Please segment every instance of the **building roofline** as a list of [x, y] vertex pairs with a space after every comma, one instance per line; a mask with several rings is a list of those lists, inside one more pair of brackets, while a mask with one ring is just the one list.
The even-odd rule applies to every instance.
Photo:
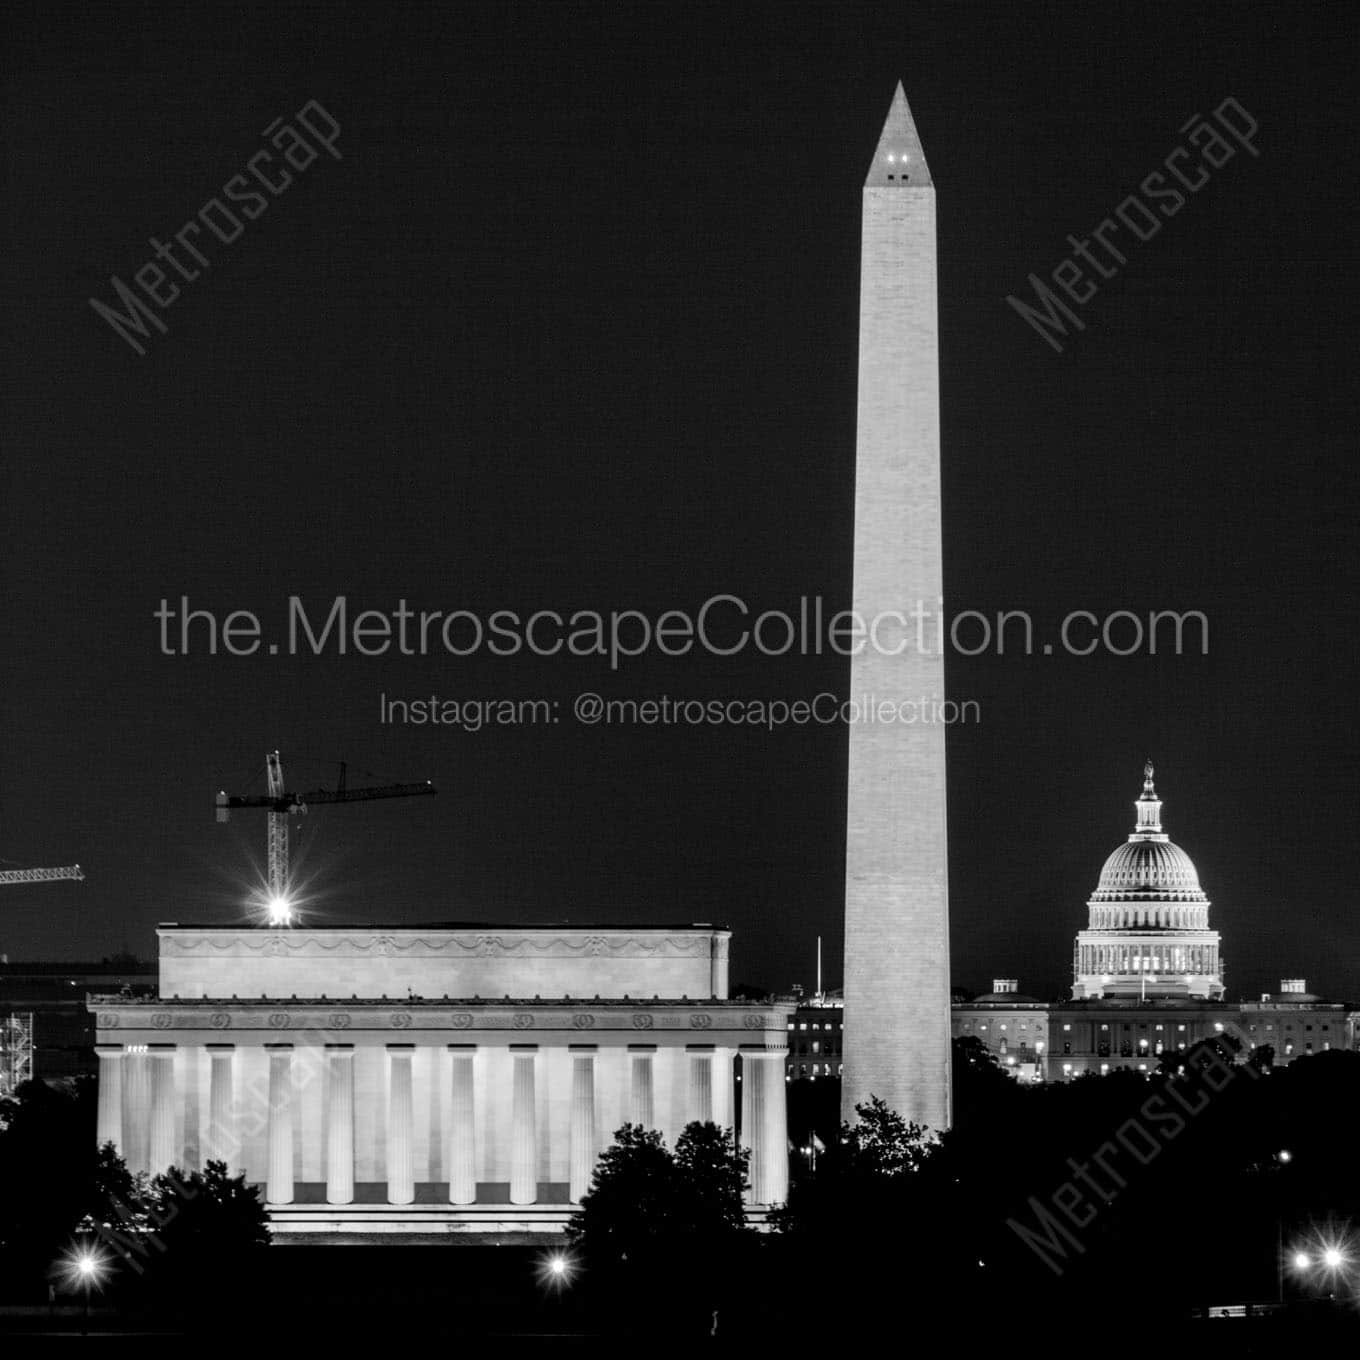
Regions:
[[640, 1008], [686, 1006], [712, 1008], [788, 1010], [784, 1003], [727, 998], [697, 997], [524, 997], [396, 996], [320, 997], [236, 996], [190, 997], [154, 995], [88, 994], [84, 998], [89, 1005], [109, 1008], [128, 1007], [167, 1007], [220, 1010], [223, 1006], [242, 1007], [299, 1007], [446, 1008], [452, 1005], [463, 1007], [503, 1007], [580, 1009], [587, 1007], [634, 1009]]
[[266, 931], [289, 934], [370, 931], [392, 934], [435, 931], [495, 931], [509, 933], [543, 930], [592, 932], [606, 931], [653, 932], [696, 931], [730, 934], [732, 929], [727, 925], [708, 922], [661, 923], [574, 921], [557, 921], [513, 922], [478, 920], [459, 920], [395, 924], [386, 922], [336, 922], [312, 925], [277, 927], [260, 926], [252, 922], [227, 923], [162, 921], [157, 924], [156, 932], [183, 930], [230, 933], [260, 933]]

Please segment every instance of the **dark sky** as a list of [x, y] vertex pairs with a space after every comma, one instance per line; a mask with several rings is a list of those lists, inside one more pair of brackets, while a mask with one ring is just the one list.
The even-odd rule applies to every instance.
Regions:
[[[156, 920], [233, 919], [265, 844], [261, 817], [214, 824], [214, 790], [261, 784], [265, 749], [280, 746], [292, 784], [325, 785], [340, 758], [393, 779], [434, 779], [439, 797], [313, 813], [296, 840], [313, 892], [311, 920], [722, 920], [737, 930], [735, 975], [776, 988], [811, 979], [814, 935], [826, 935], [828, 980], [840, 981], [845, 734], [835, 729], [583, 728], [569, 717], [574, 695], [795, 698], [846, 687], [844, 661], [648, 657], [618, 671], [586, 659], [161, 657], [152, 613], [163, 596], [279, 621], [292, 593], [319, 607], [345, 592], [357, 608], [692, 609], [719, 591], [787, 610], [805, 593], [849, 604], [860, 189], [896, 79], [904, 80], [938, 190], [946, 578], [951, 609], [1030, 609], [1042, 629], [1073, 609], [1203, 609], [1211, 623], [1209, 656], [950, 658], [950, 693], [979, 701], [982, 721], [949, 734], [954, 981], [982, 990], [994, 974], [1057, 995], [1102, 860], [1130, 829], [1143, 757], [1155, 758], [1169, 831], [1198, 862], [1236, 997], [1297, 974], [1328, 994], [1360, 996], [1356, 916], [1356, 159], [1356, 11], [1336, 5], [584, 5], [79, 6], [17, 0], [5, 20], [5, 429], [0, 524], [0, 854], [21, 863], [83, 863], [87, 884], [3, 889], [0, 946], [13, 959], [150, 951]], [[1259, 121], [1259, 159], [1240, 153], [1081, 312], [1088, 327], [1057, 355], [1002, 302], [1032, 271], [1046, 273], [1182, 140], [1181, 125], [1232, 96]], [[315, 99], [341, 122], [340, 158], [316, 162], [188, 284], [140, 358], [91, 309], [263, 147], [264, 128]], [[564, 705], [558, 725], [481, 731], [380, 726], [378, 694], [550, 698]]]

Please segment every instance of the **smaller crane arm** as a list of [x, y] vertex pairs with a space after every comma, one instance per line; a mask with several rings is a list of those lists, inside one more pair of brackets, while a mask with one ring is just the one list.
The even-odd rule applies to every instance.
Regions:
[[45, 868], [33, 868], [0, 871], [0, 884], [6, 884], [70, 880], [82, 881], [86, 878], [79, 865]]

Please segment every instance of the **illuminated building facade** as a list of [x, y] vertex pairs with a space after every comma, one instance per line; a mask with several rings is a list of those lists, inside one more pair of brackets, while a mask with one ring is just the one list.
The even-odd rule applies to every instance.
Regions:
[[785, 1007], [728, 999], [728, 931], [702, 925], [663, 927], [360, 927], [272, 929], [161, 926], [159, 989], [154, 997], [92, 996], [99, 1043], [98, 1138], [116, 1144], [133, 1170], [196, 1169], [216, 1157], [261, 1187], [276, 1234], [342, 1241], [382, 1234], [559, 1232], [588, 1187], [597, 1157], [625, 1121], [656, 1128], [671, 1142], [694, 1119], [737, 1128], [750, 1154], [751, 1203], [760, 1208], [786, 1199]]
[[[996, 979], [990, 992], [952, 1005], [952, 1035], [978, 1039], [1005, 1070], [1021, 1081], [1062, 1080], [1123, 1069], [1154, 1071], [1165, 1055], [1191, 1048], [1199, 1041], [1225, 1035], [1248, 1051], [1268, 1047], [1277, 1066], [1333, 1048], [1360, 1048], [1360, 1010], [1308, 992], [1303, 979], [1282, 979], [1279, 990], [1254, 1002], [1225, 1000], [1219, 932], [1209, 929], [1209, 904], [1192, 861], [1164, 832], [1150, 763], [1145, 769], [1133, 833], [1106, 861], [1088, 905], [1088, 926], [1077, 935], [1071, 1000], [1050, 1003], [1021, 993], [1016, 979]], [[789, 1076], [796, 1081], [830, 1073], [814, 1069], [812, 1010], [796, 1012], [791, 1024]], [[823, 1030], [835, 1025], [822, 1012], [817, 1015]]]
[[1040, 1081], [1047, 1079], [1045, 1066], [1048, 1044], [1048, 1004], [1020, 993], [1017, 979], [994, 979], [991, 992], [953, 1007], [953, 1034], [955, 1038], [972, 1037], [982, 1042], [998, 1063], [1019, 1080]]
[[1135, 804], [1137, 824], [1127, 840], [1107, 858], [1088, 906], [1088, 927], [1077, 935], [1074, 951], [1073, 999], [1184, 997], [1205, 1000], [1222, 998], [1224, 990], [1219, 935], [1208, 926], [1209, 900], [1201, 889], [1194, 863], [1162, 830], [1160, 799], [1156, 796], [1151, 762], [1145, 766], [1143, 789]]
[[842, 1075], [843, 1051], [843, 1003], [838, 995], [834, 998], [816, 997], [798, 1002], [787, 1023], [788, 1035], [787, 1074], [791, 1080], [814, 1080]]

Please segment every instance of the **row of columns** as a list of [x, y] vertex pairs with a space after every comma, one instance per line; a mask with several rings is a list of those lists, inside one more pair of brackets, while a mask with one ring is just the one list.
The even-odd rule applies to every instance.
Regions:
[[1185, 906], [1158, 904], [1151, 905], [1135, 904], [1122, 904], [1117, 906], [1092, 908], [1090, 929], [1125, 929], [1151, 926], [1170, 929], [1208, 929], [1208, 905]]
[[[1198, 946], [1190, 945], [1116, 945], [1108, 946], [1082, 945], [1079, 969], [1082, 974], [1129, 973], [1138, 971], [1203, 974], [1216, 973], [1216, 947], [1211, 945]], [[1146, 960], [1147, 967], [1139, 966]]]
[[[101, 1045], [97, 1137], [115, 1143], [132, 1167], [162, 1171], [177, 1161], [174, 1044], [147, 1045], [148, 1064], [129, 1065], [124, 1082], [123, 1049]], [[743, 1047], [741, 1143], [750, 1151], [750, 1198], [757, 1203], [781, 1202], [787, 1196], [787, 1165], [784, 1052]], [[344, 1205], [354, 1200], [354, 1046], [328, 1043], [324, 1049], [328, 1075], [325, 1129], [327, 1203]], [[510, 1171], [509, 1199], [516, 1206], [535, 1203], [538, 1192], [538, 1046], [512, 1044]], [[414, 1115], [412, 1065], [415, 1044], [388, 1044], [386, 1171], [388, 1202], [399, 1205], [414, 1202]], [[294, 1199], [294, 1120], [293, 1045], [267, 1043], [268, 1075], [266, 1201], [289, 1204]], [[474, 1046], [450, 1045], [451, 1113], [445, 1150], [449, 1203], [470, 1205], [476, 1201], [476, 1107], [474, 1089]], [[589, 1188], [600, 1145], [596, 1114], [596, 1046], [572, 1044], [568, 1138], [569, 1198], [578, 1203]], [[239, 1163], [233, 1096], [233, 1045], [209, 1045], [209, 1122], [205, 1132], [204, 1158]], [[628, 1051], [628, 1120], [646, 1127], [655, 1127], [654, 1045], [631, 1045]], [[687, 1121], [709, 1122], [726, 1114], [715, 1106], [714, 1051], [688, 1049]], [[139, 1144], [143, 1127], [147, 1130], [146, 1147]]]

